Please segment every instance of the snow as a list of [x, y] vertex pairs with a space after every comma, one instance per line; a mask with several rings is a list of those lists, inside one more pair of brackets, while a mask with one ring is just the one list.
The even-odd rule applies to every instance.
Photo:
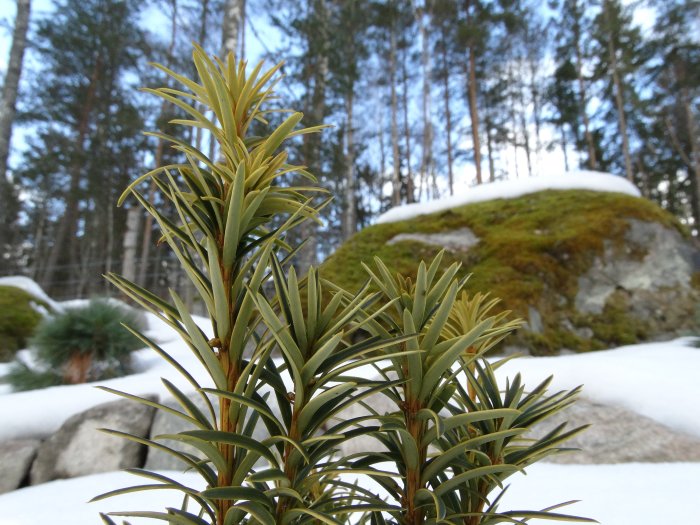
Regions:
[[[697, 497], [697, 490], [700, 485], [700, 463], [661, 463], [649, 464], [630, 463], [611, 465], [569, 465], [537, 464], [528, 468], [526, 476], [518, 474], [509, 479], [510, 486], [500, 506], [501, 510], [530, 510], [539, 509], [576, 498], [582, 501], [563, 508], [560, 512], [593, 518], [605, 525], [655, 525], [659, 523], [678, 525], [694, 525], [700, 512], [700, 501]], [[168, 506], [179, 506], [182, 497], [174, 491], [143, 492], [124, 495], [92, 503], [86, 503], [96, 495], [111, 490], [141, 483], [144, 479], [121, 472], [113, 472], [65, 480], [56, 481], [0, 495], [0, 525], [33, 525], [40, 523], [83, 525], [97, 525], [101, 523], [98, 513], [131, 510], [162, 510]], [[164, 474], [194, 488], [202, 488], [201, 479], [195, 474], [164, 472]], [[128, 518], [133, 525], [157, 522]], [[532, 519], [531, 524], [538, 525], [551, 522]], [[364, 480], [365, 487], [372, 481]]]
[[584, 396], [592, 400], [621, 406], [639, 413], [677, 430], [700, 436], [700, 414], [696, 405], [700, 397], [700, 382], [697, 377], [700, 370], [700, 349], [692, 346], [690, 337], [666, 342], [633, 345], [604, 351], [548, 357], [524, 357], [512, 360], [497, 371], [501, 380], [520, 372], [526, 385], [530, 387], [554, 374], [551, 390], [570, 389], [582, 384]]
[[514, 198], [541, 191], [577, 189], [621, 193], [637, 197], [641, 194], [636, 187], [624, 178], [607, 173], [582, 170], [513, 180], [500, 181], [483, 184], [465, 189], [458, 194], [438, 200], [409, 204], [393, 208], [383, 214], [377, 219], [376, 223], [387, 223], [410, 219], [418, 216], [437, 212], [468, 204], [498, 199]]
[[[117, 396], [94, 388], [98, 384], [137, 395], [155, 394], [162, 397], [171, 396], [160, 380], [161, 377], [167, 378], [183, 391], [192, 391], [192, 387], [175, 369], [149, 348], [134, 353], [132, 357], [135, 369], [141, 373], [91, 384], [71, 385], [52, 387], [47, 389], [3, 394], [0, 389], [0, 419], [3, 423], [0, 427], [0, 441], [22, 437], [44, 437], [56, 431], [69, 417], [99, 404], [119, 400]], [[184, 343], [171, 328], [151, 314], [147, 314], [148, 329], [146, 335], [160, 344], [163, 349], [184, 365], [202, 386], [213, 386], [204, 368]], [[206, 331], [209, 320], [204, 318], [196, 318], [197, 323]]]
[[0, 277], [0, 286], [12, 286], [23, 290], [37, 299], [42, 301], [49, 305], [54, 311], [62, 311], [62, 306], [49, 297], [37, 283], [28, 277], [20, 276], [9, 276], [7, 277]]
[[[39, 523], [50, 523], [60, 525], [97, 525], [102, 523], [98, 513], [129, 510], [142, 510], [161, 511], [168, 506], [180, 507], [182, 496], [175, 491], [139, 492], [92, 503], [87, 502], [95, 496], [115, 489], [148, 482], [144, 479], [122, 472], [110, 472], [66, 480], [60, 480], [11, 492], [0, 496], [0, 525], [35, 525]], [[195, 474], [164, 472], [167, 476], [175, 478], [184, 483], [203, 488], [200, 478]], [[151, 523], [158, 523], [151, 520], [128, 519], [133, 525]], [[42, 505], [36, 505], [39, 500]]]
[[[561, 512], [595, 519], [604, 525], [653, 525], [657, 524], [690, 525], [697, 524], [700, 513], [700, 501], [696, 495], [700, 485], [700, 463], [632, 463], [609, 465], [558, 465], [542, 463], [528, 467], [526, 476], [518, 474], [508, 480], [512, 485], [504, 497], [501, 507], [504, 510], [545, 508], [554, 503], [568, 501], [573, 497], [582, 501], [557, 510]], [[533, 519], [529, 524], [541, 524], [554, 522]]]

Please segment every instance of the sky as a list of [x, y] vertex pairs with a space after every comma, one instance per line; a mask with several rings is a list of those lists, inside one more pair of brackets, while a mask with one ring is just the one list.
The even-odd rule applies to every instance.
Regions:
[[[280, 34], [267, 23], [267, 17], [253, 17], [252, 23], [254, 30], [247, 23], [245, 44], [247, 58], [254, 63], [269, 49], [274, 49], [280, 41]], [[0, 0], [0, 74], [4, 75], [9, 53], [11, 34], [16, 9], [14, 0]], [[550, 151], [543, 147], [540, 152], [533, 156], [533, 174], [548, 175], [565, 172], [564, 155], [560, 148], [555, 148]], [[510, 178], [522, 177], [527, 176], [527, 161], [525, 151], [521, 148], [511, 148], [501, 153], [505, 158], [506, 168]], [[475, 184], [475, 166], [469, 161], [463, 161], [455, 165], [455, 187], [466, 187]], [[168, 27], [167, 15], [160, 12], [154, 7], [148, 7], [143, 15], [144, 27]], [[11, 165], [19, 162], [19, 156], [30, 130], [17, 128], [13, 136], [13, 153], [11, 159]], [[642, 7], [636, 10], [636, 22], [645, 30], [650, 30], [653, 18], [651, 9]], [[32, 19], [51, 11], [53, 3], [51, 0], [32, 0]], [[452, 139], [460, 150], [469, 151], [471, 146], [471, 139], [464, 133], [460, 138], [454, 134]], [[437, 178], [440, 195], [448, 194], [448, 183], [446, 174]], [[542, 144], [554, 141], [553, 130], [546, 126], [542, 131]], [[576, 151], [569, 151], [569, 163], [572, 167], [577, 165], [578, 159]], [[413, 111], [419, 114], [418, 102], [416, 98]], [[435, 99], [433, 106], [433, 111], [437, 110], [439, 100]], [[371, 155], [378, 158], [380, 152], [374, 151]], [[444, 146], [437, 140], [435, 146], [439, 148]], [[382, 118], [389, 119], [387, 110]], [[487, 169], [487, 164], [484, 158], [483, 169]], [[385, 193], [390, 193], [390, 188], [386, 187]], [[634, 0], [625, 0], [626, 4]]]

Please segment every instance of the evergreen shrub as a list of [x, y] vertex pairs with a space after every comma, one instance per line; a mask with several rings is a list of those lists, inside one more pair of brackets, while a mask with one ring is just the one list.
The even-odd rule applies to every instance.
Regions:
[[[298, 248], [285, 242], [286, 233], [304, 221], [319, 219], [313, 177], [301, 166], [290, 163], [281, 143], [298, 135], [319, 131], [320, 127], [296, 129], [303, 115], [291, 112], [276, 126], [267, 120], [277, 116], [269, 108], [279, 64], [265, 73], [259, 65], [249, 71], [230, 55], [222, 62], [195, 48], [194, 60], [199, 82], [157, 66], [184, 87], [146, 90], [179, 107], [189, 116], [173, 123], [208, 130], [221, 150], [216, 160], [176, 137], [156, 133], [184, 155], [184, 162], [156, 168], [131, 184], [123, 197], [132, 194], [159, 223], [164, 241], [173, 250], [206, 305], [211, 322], [211, 338], [200, 329], [174, 289], [168, 301], [114, 274], [107, 276], [112, 283], [177, 331], [210, 375], [204, 385], [154, 341], [143, 335], [138, 336], [184, 376], [204, 404], [203, 410], [169, 380], [162, 381], [180, 404], [179, 410], [123, 392], [104, 389], [168, 412], [191, 424], [191, 430], [144, 439], [118, 430], [106, 432], [168, 452], [201, 477], [202, 488], [189, 486], [154, 471], [131, 469], [144, 483], [112, 491], [94, 499], [141, 490], [175, 489], [183, 493], [183, 505], [160, 510], [103, 514], [104, 523], [114, 523], [113, 516], [147, 517], [179, 525], [284, 525], [357, 523], [410, 525], [523, 523], [531, 518], [590, 522], [555, 512], [556, 506], [534, 511], [500, 511], [504, 480], [544, 457], [562, 451], [561, 443], [580, 430], [561, 426], [536, 441], [523, 438], [528, 429], [572, 403], [579, 390], [549, 393], [547, 380], [528, 391], [517, 376], [501, 384], [494, 373], [503, 361], [489, 362], [484, 354], [520, 324], [503, 314], [491, 315], [492, 299], [461, 294], [466, 279], [458, 279], [459, 263], [440, 270], [442, 253], [429, 263], [421, 263], [414, 280], [394, 273], [379, 259], [363, 264], [367, 282], [358, 290], [345, 290], [323, 278], [313, 267], [300, 277], [291, 263]], [[142, 182], [153, 181], [170, 206], [155, 206], [141, 194]], [[379, 447], [359, 446], [360, 453], [342, 455], [341, 446], [348, 440], [375, 440]], [[172, 439], [196, 447], [204, 459], [170, 448]], [[389, 408], [379, 411], [375, 396], [383, 396]], [[163, 214], [171, 205], [176, 218]]]
[[38, 325], [30, 343], [35, 353], [33, 357], [35, 363], [29, 364], [17, 361], [6, 378], [15, 390], [25, 390], [61, 384], [75, 384], [121, 376], [131, 373], [130, 360], [132, 351], [143, 347], [142, 342], [122, 325], [126, 325], [133, 329], [145, 329], [143, 318], [131, 308], [102, 299], [93, 299], [87, 305], [68, 309], [45, 319]]
[[11, 361], [17, 350], [24, 348], [37, 325], [43, 319], [38, 307], [48, 307], [21, 288], [2, 285], [0, 289], [0, 362]]

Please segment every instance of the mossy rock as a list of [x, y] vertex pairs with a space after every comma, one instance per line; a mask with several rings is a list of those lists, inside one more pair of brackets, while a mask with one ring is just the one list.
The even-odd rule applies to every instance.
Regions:
[[28, 339], [32, 335], [35, 328], [43, 317], [39, 310], [40, 306], [48, 311], [48, 305], [21, 289], [11, 286], [0, 286], [0, 362], [10, 361], [18, 350], [25, 347]]
[[[429, 235], [468, 229], [479, 238], [478, 244], [460, 250], [451, 246], [443, 260], [444, 267], [455, 261], [462, 262], [462, 275], [472, 274], [466, 286], [469, 292], [487, 292], [502, 299], [501, 307], [530, 322], [530, 330], [524, 329], [508, 343], [526, 347], [534, 354], [551, 354], [563, 349], [586, 351], [632, 343], [649, 338], [667, 337], [695, 328], [674, 318], [664, 324], [641, 314], [634, 316], [625, 302], [635, 297], [609, 293], [597, 311], [581, 310], [579, 289], [587, 272], [612, 256], [625, 261], [643, 261], [653, 247], [640, 242], [638, 230], [648, 225], [683, 244], [684, 257], [694, 249], [689, 235], [676, 218], [648, 200], [622, 194], [579, 190], [549, 190], [510, 199], [500, 199], [470, 204], [408, 220], [381, 224], [366, 228], [349, 239], [321, 266], [322, 275], [349, 290], [358, 289], [367, 278], [361, 263], [370, 264], [377, 255], [394, 270], [406, 275], [415, 276], [419, 260], [433, 258], [442, 248], [431, 243]], [[672, 285], [668, 296], [682, 302], [682, 312], [696, 310], [698, 294], [692, 284], [698, 281], [690, 267], [687, 285]], [[424, 242], [414, 241], [389, 242], [399, 234], [428, 234]], [[649, 298], [653, 307], [656, 294]], [[535, 323], [532, 318], [533, 311], [537, 313]]]

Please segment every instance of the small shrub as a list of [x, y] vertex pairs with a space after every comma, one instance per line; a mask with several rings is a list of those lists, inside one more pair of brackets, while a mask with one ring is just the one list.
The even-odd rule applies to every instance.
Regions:
[[[250, 132], [252, 123], [266, 124], [278, 65], [265, 73], [257, 65], [248, 76], [244, 62], [213, 60], [199, 47], [192, 56], [202, 84], [160, 67], [184, 86], [185, 92], [169, 88], [145, 90], [179, 106], [194, 119], [174, 122], [211, 131], [221, 153], [218, 161], [175, 137], [162, 136], [187, 157], [187, 163], [163, 166], [134, 181], [127, 189], [158, 222], [165, 242], [173, 250], [206, 306], [213, 338], [198, 326], [180, 296], [172, 289], [170, 302], [117, 275], [106, 277], [127, 295], [175, 330], [208, 372], [210, 388], [200, 384], [185, 367], [145, 335], [142, 340], [178, 370], [205, 403], [202, 410], [169, 380], [161, 380], [180, 404], [177, 410], [115, 389], [102, 389], [173, 414], [191, 424], [191, 430], [144, 439], [115, 429], [106, 432], [168, 452], [203, 478], [204, 490], [196, 490], [153, 471], [130, 469], [146, 483], [117, 489], [93, 499], [142, 490], [176, 489], [183, 494], [183, 505], [161, 511], [109, 513], [113, 516], [152, 518], [179, 525], [279, 525], [344, 524], [408, 525], [525, 523], [534, 517], [562, 521], [593, 521], [552, 512], [559, 505], [539, 511], [501, 511], [498, 507], [506, 478], [544, 457], [565, 451], [559, 445], [580, 430], [559, 426], [538, 440], [522, 438], [529, 428], [573, 403], [580, 389], [549, 394], [549, 379], [527, 391], [519, 375], [499, 384], [494, 371], [503, 363], [488, 361], [485, 354], [519, 325], [504, 313], [492, 315], [493, 298], [463, 294], [466, 279], [459, 278], [460, 263], [442, 265], [444, 253], [419, 266], [413, 279], [377, 260], [361, 266], [368, 284], [351, 292], [322, 277], [313, 267], [301, 278], [290, 263], [297, 249], [285, 242], [285, 234], [306, 219], [318, 219], [313, 186], [294, 186], [295, 174], [314, 179], [302, 166], [289, 164], [286, 151], [277, 151], [285, 140], [320, 128], [295, 129], [303, 115], [294, 112], [279, 125]], [[151, 178], [179, 217], [175, 223], [138, 191], [142, 181]], [[377, 441], [384, 451], [339, 454], [343, 442], [363, 438]], [[193, 446], [206, 457], [202, 460], [162, 443], [173, 440]], [[374, 395], [382, 396], [390, 406], [385, 410], [371, 403]], [[352, 407], [365, 410], [366, 416], [348, 417]], [[105, 524], [115, 524], [111, 517], [102, 516]], [[353, 337], [362, 330], [369, 338]], [[264, 426], [262, 439], [255, 431]]]
[[15, 391], [23, 391], [48, 388], [48, 387], [57, 386], [62, 384], [62, 376], [53, 369], [37, 370], [18, 359], [12, 365], [3, 379], [12, 386]]
[[142, 329], [144, 324], [140, 316], [129, 308], [116, 305], [105, 300], [92, 300], [87, 306], [69, 309], [64, 312], [46, 319], [40, 323], [30, 342], [36, 353], [37, 367], [18, 362], [9, 372], [8, 381], [17, 391], [50, 386], [60, 383], [75, 384], [121, 376], [130, 373], [130, 353], [144, 345], [122, 326], [122, 322], [133, 329]]
[[36, 306], [47, 306], [23, 290], [12, 286], [0, 286], [0, 362], [11, 361], [17, 350], [25, 347], [28, 339], [43, 317]]

